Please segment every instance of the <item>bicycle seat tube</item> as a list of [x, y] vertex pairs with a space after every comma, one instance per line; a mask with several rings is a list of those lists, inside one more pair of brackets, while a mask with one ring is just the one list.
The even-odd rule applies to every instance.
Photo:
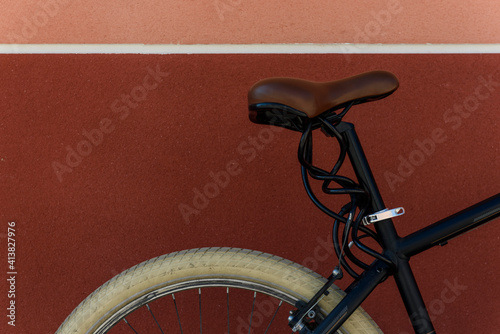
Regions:
[[[403, 256], [399, 256], [399, 238], [392, 220], [388, 219], [373, 224], [381, 240], [384, 251], [384, 255], [390, 258], [395, 265], [394, 272], [394, 277], [414, 329], [417, 334], [427, 334], [435, 332], [429, 315], [408, 261], [410, 259]], [[357, 178], [360, 184], [369, 191], [370, 197], [370, 208], [371, 212], [379, 211], [385, 208], [384, 203], [355, 130], [353, 124], [345, 122], [341, 122], [335, 127], [342, 135], [348, 146], [348, 155]]]

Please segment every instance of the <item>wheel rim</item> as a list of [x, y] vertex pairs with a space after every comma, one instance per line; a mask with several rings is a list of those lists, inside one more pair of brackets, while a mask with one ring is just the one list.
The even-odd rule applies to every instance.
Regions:
[[239, 290], [244, 290], [253, 292], [253, 297], [252, 308], [249, 315], [249, 320], [248, 333], [252, 333], [252, 320], [254, 316], [257, 294], [273, 298], [279, 301], [268, 324], [256, 332], [265, 333], [270, 333], [270, 329], [279, 311], [284, 303], [293, 306], [302, 296], [296, 296], [279, 288], [252, 281], [246, 280], [238, 277], [234, 278], [204, 278], [196, 277], [196, 279], [184, 280], [181, 282], [171, 283], [166, 286], [159, 285], [148, 289], [148, 291], [143, 291], [132, 296], [106, 313], [98, 322], [97, 328], [90, 329], [89, 333], [107, 333], [123, 320], [130, 329], [130, 333], [142, 333], [127, 319], [133, 312], [146, 307], [152, 319], [158, 327], [158, 333], [163, 333], [172, 332], [171, 327], [162, 327], [149, 305], [153, 302], [168, 296], [172, 296], [172, 300], [175, 307], [179, 327], [176, 332], [184, 333], [181, 320], [179, 314], [176, 295], [188, 291], [194, 291], [198, 290], [199, 296], [199, 313], [200, 333], [202, 333], [202, 300], [203, 290], [215, 288], [222, 288], [226, 289], [227, 297], [227, 308], [228, 320], [227, 333], [239, 333], [243, 331], [231, 331], [231, 324], [229, 320], [230, 311], [229, 306], [230, 293]]

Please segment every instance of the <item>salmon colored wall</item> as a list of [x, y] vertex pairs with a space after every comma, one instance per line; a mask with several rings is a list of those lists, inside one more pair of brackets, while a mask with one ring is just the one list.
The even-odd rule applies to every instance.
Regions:
[[[128, 267], [155, 256], [187, 248], [218, 245], [251, 248], [280, 255], [310, 267], [326, 275], [336, 261], [324, 244], [332, 223], [310, 203], [302, 187], [296, 153], [298, 134], [251, 124], [247, 119], [246, 92], [255, 81], [270, 76], [297, 76], [314, 80], [334, 80], [372, 69], [390, 70], [400, 78], [401, 88], [387, 99], [355, 107], [346, 118], [355, 123], [388, 207], [404, 206], [408, 213], [395, 222], [402, 236], [499, 192], [500, 175], [499, 142], [500, 55], [350, 55], [0, 55], [0, 179], [4, 189], [0, 193], [0, 246], [5, 253], [7, 221], [17, 222], [17, 327], [8, 327], [1, 312], [0, 333], [53, 333], [75, 306], [102, 283]], [[3, 5], [0, 15], [0, 43], [134, 43], [157, 44], [334, 43], [500, 43], [500, 6], [493, 0], [413, 2], [394, 0], [366, 2], [229, 0], [191, 1], [111, 1], [23, 0]], [[498, 220], [411, 260], [438, 333], [496, 333], [500, 325], [498, 276], [500, 272], [500, 227]], [[412, 332], [392, 279], [387, 281], [363, 305], [386, 333], [406, 334]], [[184, 218], [178, 206], [191, 205], [196, 192], [212, 182], [211, 174], [225, 169], [236, 168], [228, 185], [195, 215]], [[454, 301], [443, 303], [443, 293], [452, 284], [459, 285]], [[7, 291], [5, 280], [0, 285], [0, 309], [6, 309]], [[253, 150], [251, 140], [273, 136]], [[389, 174], [399, 176], [396, 181], [388, 181]], [[75, 156], [75, 151], [87, 152], [87, 156]], [[412, 158], [417, 166], [406, 165]], [[332, 199], [333, 206], [344, 204]]]
[[[8, 220], [17, 222], [18, 284], [17, 288], [18, 326], [6, 329], [5, 315], [0, 323], [0, 333], [53, 333], [74, 307], [97, 287], [121, 271], [151, 257], [187, 248], [221, 245], [256, 249], [286, 257], [327, 274], [337, 259], [324, 256], [332, 223], [309, 202], [301, 184], [296, 152], [299, 134], [253, 124], [247, 119], [246, 92], [253, 83], [268, 76], [297, 76], [314, 80], [332, 80], [375, 69], [391, 70], [401, 80], [400, 90], [383, 100], [354, 107], [345, 118], [355, 124], [388, 207], [404, 206], [408, 213], [395, 221], [402, 236], [499, 192], [500, 174], [499, 143], [500, 55], [61, 55], [1, 55], [0, 60], [0, 104], [2, 108], [0, 126], [0, 174], [2, 182], [0, 219], [3, 251]], [[498, 275], [500, 271], [500, 226], [498, 220], [411, 260], [426, 300], [433, 309], [437, 333], [495, 333], [500, 326]], [[385, 282], [363, 305], [386, 333], [411, 333], [410, 326], [392, 280]], [[197, 214], [184, 219], [178, 205], [191, 205], [196, 192], [212, 182], [210, 174], [229, 168], [236, 168], [230, 182]], [[401, 172], [399, 183], [390, 185], [385, 176], [387, 172], [398, 174], [400, 159], [418, 161], [411, 171]], [[465, 287], [457, 290], [453, 303], [440, 300], [449, 283]], [[261, 145], [252, 150], [249, 142], [260, 136]], [[3, 283], [0, 303], [5, 310], [6, 295]], [[53, 166], [66, 166], [59, 179]], [[88, 155], [67, 157], [74, 150]], [[330, 203], [337, 208], [344, 203], [334, 199]], [[439, 138], [431, 134], [441, 131]]]
[[0, 43], [116, 43], [179, 44], [249, 43], [500, 43], [500, 8], [497, 1], [491, 0], [406, 1], [398, 0], [370, 1], [338, 1], [316, 0], [281, 1], [257, 0], [164, 1], [156, 0], [144, 2], [128, 0], [114, 1], [22, 0], [2, 7], [0, 26]]

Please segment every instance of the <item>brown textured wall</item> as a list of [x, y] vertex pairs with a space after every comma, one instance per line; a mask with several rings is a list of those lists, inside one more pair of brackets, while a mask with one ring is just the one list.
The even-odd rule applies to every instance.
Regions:
[[[332, 224], [309, 202], [300, 182], [296, 151], [299, 135], [290, 131], [274, 131], [247, 121], [246, 92], [255, 81], [270, 76], [295, 76], [315, 80], [332, 80], [374, 69], [393, 71], [401, 81], [399, 91], [384, 100], [357, 106], [345, 118], [355, 124], [388, 207], [404, 206], [408, 213], [395, 221], [402, 236], [498, 192], [500, 162], [499, 147], [500, 55], [1, 55], [0, 60], [0, 125], [1, 229], [6, 230], [7, 221], [16, 221], [18, 234], [18, 333], [51, 333], [86, 295], [117, 273], [141, 261], [166, 253], [187, 248], [221, 245], [257, 249], [286, 257], [326, 274], [333, 267], [334, 257], [318, 262], [313, 255], [321, 251]], [[437, 333], [495, 332], [500, 326], [498, 275], [500, 271], [499, 225], [497, 221], [411, 260], [426, 301], [434, 306]], [[386, 333], [411, 332], [392, 280], [386, 282], [363, 304]], [[199, 203], [196, 212], [184, 218], [179, 208], [193, 207], [196, 194], [212, 182], [212, 175], [224, 170], [231, 172], [231, 181], [206, 203]], [[468, 287], [451, 303], [438, 303], [450, 281]], [[333, 206], [344, 204], [332, 199]]]

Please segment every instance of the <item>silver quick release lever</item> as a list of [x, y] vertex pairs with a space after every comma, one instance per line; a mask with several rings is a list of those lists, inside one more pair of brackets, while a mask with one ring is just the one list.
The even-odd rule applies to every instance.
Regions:
[[376, 222], [384, 220], [403, 215], [405, 212], [403, 207], [398, 207], [400, 208], [390, 209], [385, 209], [366, 216], [363, 218], [363, 222], [364, 226], [372, 224]]

